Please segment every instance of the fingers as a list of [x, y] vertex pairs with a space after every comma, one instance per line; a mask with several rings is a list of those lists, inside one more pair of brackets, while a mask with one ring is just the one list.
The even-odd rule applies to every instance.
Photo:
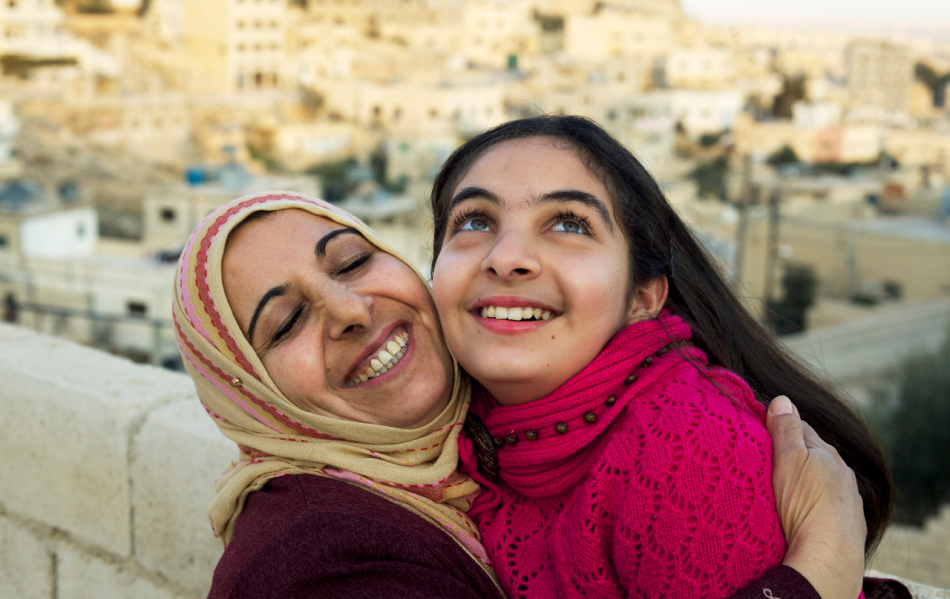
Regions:
[[805, 428], [798, 411], [787, 397], [780, 396], [773, 399], [769, 406], [767, 416], [767, 425], [773, 444], [773, 454], [778, 455], [790, 452], [806, 452], [807, 444], [804, 438]]

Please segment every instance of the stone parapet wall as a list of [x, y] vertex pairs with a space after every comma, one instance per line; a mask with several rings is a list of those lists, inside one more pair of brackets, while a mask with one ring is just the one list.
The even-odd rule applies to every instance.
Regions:
[[211, 535], [206, 509], [214, 495], [213, 481], [237, 453], [234, 444], [223, 437], [200, 406], [189, 376], [129, 362], [114, 356], [20, 328], [0, 325], [0, 521], [0, 597], [22, 599], [125, 598], [184, 599], [205, 597], [222, 545]]
[[[929, 585], [950, 589], [950, 505], [944, 505], [941, 511], [921, 527], [893, 525], [886, 531], [877, 552], [869, 565], [873, 568]], [[950, 599], [950, 590], [946, 596]]]
[[[198, 401], [188, 376], [136, 363], [19, 327], [0, 325], [0, 491], [0, 597], [23, 599], [133, 598], [138, 599], [195, 599], [206, 596], [222, 544], [212, 536], [206, 510], [214, 495], [213, 482], [226, 464], [238, 455], [234, 444], [221, 435]], [[932, 585], [950, 586], [946, 576], [950, 569], [950, 508], [945, 509], [938, 520], [921, 530], [896, 528], [888, 532], [874, 566]], [[950, 301], [928, 316], [930, 325], [913, 330], [939, 329], [950, 315]], [[882, 324], [874, 319], [850, 334], [865, 340]], [[820, 343], [830, 361], [833, 344], [829, 336]], [[902, 347], [920, 346], [909, 338]]]
[[902, 304], [877, 310], [867, 317], [794, 335], [784, 336], [783, 341], [800, 360], [837, 382], [847, 384], [894, 370], [909, 356], [922, 352], [934, 352], [946, 341], [950, 332], [950, 299]]

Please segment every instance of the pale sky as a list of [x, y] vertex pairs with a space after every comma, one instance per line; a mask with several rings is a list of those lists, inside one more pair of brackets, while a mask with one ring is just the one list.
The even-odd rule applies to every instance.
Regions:
[[683, 10], [689, 15], [704, 20], [734, 22], [750, 21], [757, 22], [773, 22], [792, 19], [797, 22], [881, 24], [920, 24], [932, 26], [943, 24], [950, 30], [950, 0], [724, 0], [680, 0]]

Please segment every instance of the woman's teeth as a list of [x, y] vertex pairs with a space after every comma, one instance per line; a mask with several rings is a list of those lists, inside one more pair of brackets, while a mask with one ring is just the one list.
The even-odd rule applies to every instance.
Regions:
[[521, 307], [506, 308], [506, 307], [487, 306], [481, 308], [481, 317], [515, 321], [528, 320], [548, 320], [554, 315], [549, 311], [537, 308]]
[[379, 351], [377, 355], [370, 361], [370, 365], [358, 374], [354, 374], [347, 382], [347, 386], [352, 386], [376, 377], [386, 372], [390, 368], [394, 366], [405, 354], [409, 337], [408, 332], [402, 332], [389, 341], [387, 343], [384, 350]]

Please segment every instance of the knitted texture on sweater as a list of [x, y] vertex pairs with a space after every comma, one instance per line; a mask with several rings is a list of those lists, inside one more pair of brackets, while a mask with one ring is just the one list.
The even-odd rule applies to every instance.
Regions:
[[[666, 314], [656, 320], [635, 324], [621, 331], [594, 361], [550, 396], [519, 406], [503, 407], [482, 390], [472, 405], [493, 436], [518, 438], [498, 450], [502, 484], [495, 485], [474, 474], [487, 487], [470, 512], [482, 531], [484, 544], [503, 586], [511, 597], [686, 597], [725, 598], [782, 561], [786, 547], [775, 506], [771, 482], [771, 441], [764, 424], [765, 412], [743, 380], [725, 369], [709, 366], [704, 352], [687, 345], [662, 354], [664, 346], [690, 338], [690, 329], [680, 318]], [[471, 445], [464, 442], [462, 460], [469, 472], [475, 471]], [[557, 432], [558, 424], [567, 425], [566, 433]]]

